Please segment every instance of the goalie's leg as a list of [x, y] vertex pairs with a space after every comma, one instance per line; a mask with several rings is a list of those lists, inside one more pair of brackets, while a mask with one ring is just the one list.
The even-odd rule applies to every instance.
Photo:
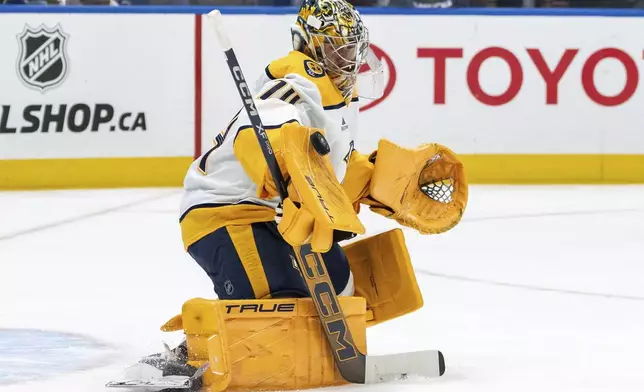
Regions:
[[[221, 228], [197, 241], [188, 248], [189, 253], [208, 275], [213, 282], [215, 291], [220, 299], [247, 299], [308, 297], [307, 290], [298, 270], [292, 247], [284, 241], [273, 222], [261, 222], [248, 225], [231, 225]], [[337, 293], [353, 294], [350, 269], [345, 253], [338, 244], [334, 244], [328, 253], [323, 254], [323, 258], [335, 289]]]
[[[307, 290], [298, 270], [292, 247], [283, 240], [274, 222], [261, 222], [248, 225], [231, 225], [223, 227], [204, 237], [190, 246], [188, 252], [209, 276], [219, 299], [226, 300], [276, 298], [295, 298], [308, 297]], [[142, 358], [140, 362], [125, 371], [123, 378], [131, 380], [157, 380], [173, 376], [191, 377], [197, 372], [197, 368], [188, 364], [188, 350], [184, 342], [176, 348]], [[336, 243], [323, 257], [333, 285], [338, 295], [351, 296], [354, 292], [354, 284], [348, 261], [343, 249]]]

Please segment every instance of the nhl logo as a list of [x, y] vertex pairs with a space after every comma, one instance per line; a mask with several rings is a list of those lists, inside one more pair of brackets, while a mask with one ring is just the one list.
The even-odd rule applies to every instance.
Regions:
[[43, 93], [46, 89], [54, 87], [62, 82], [67, 74], [68, 66], [66, 52], [66, 43], [69, 35], [64, 34], [60, 26], [58, 25], [51, 29], [41, 25], [40, 27], [35, 29], [27, 25], [24, 31], [18, 37], [20, 45], [20, 52], [17, 64], [18, 74], [22, 80], [27, 86], [41, 90]]

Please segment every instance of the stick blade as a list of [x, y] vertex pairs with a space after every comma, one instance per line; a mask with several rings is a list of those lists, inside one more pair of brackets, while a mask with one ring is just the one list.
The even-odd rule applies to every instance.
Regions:
[[366, 376], [365, 383], [374, 383], [390, 381], [401, 379], [411, 375], [429, 378], [441, 377], [445, 371], [445, 362], [443, 354], [437, 350], [427, 350], [423, 351], [377, 356], [367, 356], [366, 365]]

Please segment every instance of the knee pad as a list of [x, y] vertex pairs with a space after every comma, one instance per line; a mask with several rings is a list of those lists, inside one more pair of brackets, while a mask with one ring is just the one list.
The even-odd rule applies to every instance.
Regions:
[[355, 286], [355, 295], [365, 298], [367, 303], [367, 327], [404, 315], [423, 307], [422, 295], [419, 289], [408, 251], [406, 247], [403, 232], [399, 229], [394, 229], [344, 246], [344, 250], [349, 261]]

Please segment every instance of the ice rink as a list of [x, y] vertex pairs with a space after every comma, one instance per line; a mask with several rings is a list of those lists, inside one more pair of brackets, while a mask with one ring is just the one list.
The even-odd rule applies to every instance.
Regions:
[[[439, 236], [423, 236], [404, 230], [425, 301], [423, 310], [368, 330], [369, 353], [379, 354], [421, 349], [440, 349], [446, 356], [447, 372], [440, 380], [411, 379], [373, 387], [353, 386], [331, 389], [346, 391], [484, 391], [505, 392], [644, 391], [644, 186], [578, 186], [532, 187], [473, 186], [464, 220], [454, 230]], [[179, 189], [0, 192], [0, 392], [46, 391], [85, 392], [108, 391], [102, 385], [141, 356], [162, 350], [162, 340], [172, 345], [180, 340], [181, 335], [159, 333], [159, 326], [179, 311], [183, 302], [191, 297], [214, 297], [210, 280], [183, 250], [178, 225]], [[371, 235], [394, 227], [392, 223], [367, 211], [361, 215]], [[57, 338], [23, 329], [64, 332], [73, 344], [58, 344], [53, 350]]]

